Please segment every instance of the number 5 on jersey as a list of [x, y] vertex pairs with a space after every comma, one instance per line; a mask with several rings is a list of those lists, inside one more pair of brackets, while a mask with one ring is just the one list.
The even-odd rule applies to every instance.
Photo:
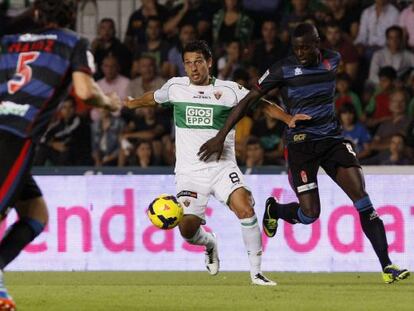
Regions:
[[8, 94], [14, 94], [18, 91], [25, 85], [31, 81], [32, 75], [32, 68], [28, 65], [35, 61], [38, 57], [40, 53], [38, 52], [29, 52], [25, 53], [20, 53], [19, 56], [16, 69], [16, 72], [11, 80], [9, 80], [7, 84], [8, 88]]

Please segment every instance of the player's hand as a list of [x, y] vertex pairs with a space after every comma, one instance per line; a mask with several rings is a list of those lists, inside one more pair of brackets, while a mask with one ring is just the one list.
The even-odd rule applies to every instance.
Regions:
[[224, 145], [224, 140], [217, 136], [216, 136], [210, 139], [200, 147], [199, 152], [196, 154], [198, 155], [200, 160], [203, 161], [207, 161], [215, 152], [217, 155], [217, 160], [218, 162], [222, 154]]
[[130, 96], [128, 96], [123, 102], [123, 106], [129, 109], [133, 109], [136, 108], [136, 104], [135, 103], [136, 99]]
[[110, 102], [111, 104], [108, 108], [111, 112], [115, 112], [120, 110], [122, 107], [122, 102], [117, 93], [113, 92], [110, 93], [106, 95], [110, 98]]
[[296, 127], [296, 123], [297, 121], [301, 121], [310, 120], [311, 118], [311, 116], [304, 114], [295, 114], [290, 120], [288, 124], [289, 128], [294, 128]]

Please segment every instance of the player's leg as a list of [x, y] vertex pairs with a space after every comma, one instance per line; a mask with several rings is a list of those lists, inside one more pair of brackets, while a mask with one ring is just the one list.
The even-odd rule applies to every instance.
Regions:
[[365, 182], [363, 174], [358, 161], [353, 150], [352, 145], [348, 142], [344, 141], [338, 143], [332, 147], [328, 159], [324, 164], [324, 168], [334, 181], [341, 187], [351, 200], [359, 213], [360, 221], [364, 233], [371, 243], [383, 269], [384, 282], [390, 283], [396, 280], [403, 279], [409, 276], [409, 271], [400, 269], [392, 264], [388, 254], [388, 245], [384, 225], [375, 210], [365, 188]]
[[201, 225], [205, 224], [205, 210], [208, 200], [208, 196], [198, 191], [205, 192], [202, 185], [197, 185], [197, 176], [176, 175], [177, 191], [177, 199], [184, 211], [184, 215], [179, 224], [179, 229], [182, 236], [189, 244], [205, 246], [205, 261], [207, 270], [210, 274], [215, 275], [219, 272], [219, 260], [218, 255], [217, 240], [214, 233], [206, 232]]
[[291, 224], [301, 223], [304, 224], [311, 224], [318, 219], [320, 212], [320, 202], [317, 181], [317, 173], [319, 166], [319, 160], [316, 152], [312, 153], [309, 151], [315, 149], [315, 144], [312, 142], [306, 142], [288, 147], [288, 154], [287, 158], [289, 165], [289, 180], [293, 189], [297, 195], [300, 203], [294, 202], [286, 204], [280, 204], [274, 197], [269, 197], [266, 202], [265, 211], [263, 218], [263, 225], [264, 231], [267, 236], [272, 237], [276, 234], [277, 228], [277, 220], [280, 218]]

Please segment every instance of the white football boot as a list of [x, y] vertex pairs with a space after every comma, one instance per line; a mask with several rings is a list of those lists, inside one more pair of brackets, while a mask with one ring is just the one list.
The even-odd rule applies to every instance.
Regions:
[[257, 273], [257, 274], [251, 277], [252, 285], [267, 286], [273, 286], [277, 285], [277, 283], [271, 280], [266, 277], [261, 273]]
[[215, 234], [214, 233], [210, 233], [213, 237], [215, 242], [213, 247], [209, 249], [206, 249], [205, 254], [205, 262], [207, 270], [211, 275], [217, 275], [219, 272], [219, 260], [218, 253], [217, 238]]

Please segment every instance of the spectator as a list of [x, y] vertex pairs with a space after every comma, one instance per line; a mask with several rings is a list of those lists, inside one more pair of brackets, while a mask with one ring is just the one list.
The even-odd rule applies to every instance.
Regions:
[[164, 24], [164, 31], [168, 37], [172, 37], [176, 35], [178, 30], [182, 25], [189, 24], [193, 25], [196, 30], [199, 38], [206, 41], [211, 43], [211, 24], [213, 13], [215, 10], [215, 6], [211, 1], [199, 0], [183, 0], [182, 4], [171, 10], [172, 11], [170, 19]]
[[262, 24], [268, 20], [277, 20], [280, 14], [278, 11], [279, 7], [281, 10], [283, 3], [282, 5], [283, 0], [258, 0], [254, 1], [248, 0], [243, 0], [242, 3], [244, 9], [247, 14], [251, 17], [254, 22], [254, 35], [259, 37], [261, 30]]
[[347, 103], [351, 103], [353, 105], [356, 112], [357, 120], [362, 116], [362, 108], [360, 100], [357, 94], [350, 90], [351, 80], [348, 74], [344, 73], [337, 75], [336, 84], [336, 89], [337, 93], [335, 97], [335, 103], [336, 111], [339, 111], [343, 104]]
[[242, 68], [241, 59], [241, 47], [239, 41], [231, 41], [227, 43], [226, 50], [226, 54], [218, 59], [217, 65], [218, 73], [218, 78], [224, 80], [233, 80], [234, 73], [237, 69]]
[[391, 118], [387, 120], [382, 121], [379, 125], [372, 142], [370, 146], [371, 150], [376, 151], [382, 152], [385, 150], [389, 149], [390, 145], [391, 137], [396, 134], [402, 134], [406, 133], [408, 126], [410, 122], [410, 118], [405, 114], [406, 108], [406, 93], [402, 90], [395, 90], [390, 97], [389, 109], [391, 113]]
[[144, 140], [151, 142], [153, 151], [154, 158], [157, 164], [160, 162], [162, 149], [161, 140], [162, 136], [166, 134], [170, 127], [164, 123], [160, 116], [156, 115], [156, 107], [146, 107], [136, 111], [124, 110], [122, 116], [127, 125], [124, 132], [121, 136], [121, 145], [124, 150], [122, 151], [129, 153], [136, 142]]
[[168, 72], [167, 77], [186, 76], [186, 75], [182, 58], [182, 54], [181, 52], [184, 46], [190, 42], [196, 40], [196, 30], [192, 24], [185, 24], [180, 27], [179, 36], [179, 42], [169, 50], [168, 55]]
[[241, 0], [224, 0], [224, 8], [218, 11], [213, 18], [213, 44], [217, 52], [222, 49], [223, 45], [232, 41], [239, 41], [243, 47], [246, 47], [251, 39], [254, 23], [247, 14], [245, 14], [241, 7]]
[[312, 10], [310, 8], [309, 4], [309, 0], [290, 0], [293, 7], [293, 11], [289, 14], [282, 17], [281, 25], [283, 30], [281, 38], [284, 43], [287, 44], [290, 42], [290, 35], [298, 24], [306, 22], [307, 23], [315, 24], [315, 17]]
[[160, 21], [165, 21], [168, 17], [168, 13], [165, 7], [159, 4], [157, 0], [141, 0], [142, 6], [136, 11], [132, 13], [129, 20], [125, 38], [125, 43], [131, 52], [136, 51], [140, 45], [146, 42], [146, 37], [145, 30], [147, 22], [150, 17], [158, 17]]
[[102, 70], [104, 77], [96, 82], [102, 89], [106, 93], [116, 92], [121, 99], [125, 99], [127, 95], [126, 91], [130, 80], [120, 74], [120, 69], [119, 64], [116, 57], [110, 54], [104, 58], [102, 65]]
[[325, 21], [327, 24], [332, 23], [338, 25], [340, 28], [340, 32], [344, 34], [346, 38], [355, 39], [358, 32], [358, 28], [360, 13], [358, 10], [352, 10], [346, 6], [347, 1], [343, 0], [326, 0], [325, 3], [328, 10], [327, 13], [327, 17]]
[[344, 103], [341, 107], [338, 112], [339, 120], [341, 124], [342, 128], [342, 133], [344, 137], [353, 143], [355, 152], [356, 152], [358, 158], [361, 159], [367, 157], [370, 153], [369, 144], [371, 141], [371, 136], [365, 126], [359, 122], [356, 113], [355, 107], [350, 103]]
[[118, 156], [120, 147], [119, 142], [119, 137], [123, 129], [124, 125], [123, 121], [119, 118], [112, 116], [110, 112], [100, 109], [100, 116], [98, 121], [92, 123], [92, 156], [95, 166], [116, 166], [118, 161]]
[[394, 25], [398, 25], [399, 11], [387, 0], [375, 0], [375, 3], [364, 10], [361, 17], [359, 26], [358, 35], [354, 43], [364, 47], [365, 46], [367, 58], [371, 58], [372, 53], [380, 48], [385, 46], [385, 33], [388, 28]]
[[414, 1], [412, 1], [412, 4], [406, 7], [401, 13], [399, 19], [399, 25], [403, 28], [404, 32], [404, 37], [408, 43], [408, 45], [414, 52]]
[[118, 166], [122, 167], [125, 166], [135, 166], [143, 168], [146, 168], [154, 164], [153, 155], [152, 145], [150, 141], [139, 141], [134, 145], [132, 146], [132, 150], [127, 149], [123, 149], [120, 153], [119, 159]]
[[139, 72], [139, 76], [129, 82], [126, 92], [128, 96], [134, 97], [134, 98], [142, 96], [145, 92], [152, 91], [160, 88], [165, 82], [165, 80], [158, 76], [156, 71], [157, 69], [155, 59], [151, 56], [145, 55], [140, 58], [136, 60], [137, 64], [137, 71]]
[[261, 30], [261, 39], [255, 44], [254, 49], [252, 60], [253, 65], [257, 67], [260, 75], [263, 75], [266, 70], [272, 65], [279, 60], [287, 55], [288, 48], [278, 37], [278, 31], [276, 22], [272, 20], [265, 20], [262, 25]]
[[407, 50], [403, 48], [403, 31], [401, 27], [397, 26], [390, 26], [386, 31], [386, 47], [379, 50], [375, 52], [371, 61], [370, 69], [369, 74], [369, 81], [375, 84], [379, 83], [378, 76], [379, 68], [385, 66], [390, 66], [394, 68], [397, 72], [397, 77], [401, 72], [405, 72], [410, 69], [414, 67], [414, 54]]
[[162, 138], [162, 161], [164, 165], [170, 166], [174, 166], [175, 164], [175, 153], [176, 151], [174, 138], [169, 135], [164, 135]]
[[115, 37], [116, 32], [114, 20], [109, 18], [105, 18], [100, 21], [98, 28], [98, 35], [96, 39], [94, 39], [91, 46], [92, 52], [94, 54], [97, 67], [97, 71], [95, 74], [95, 79], [100, 79], [103, 77], [102, 66], [103, 60], [108, 54], [112, 54], [117, 60], [120, 65], [120, 72], [125, 76], [129, 76], [132, 59], [131, 53], [126, 46], [120, 40]]
[[168, 72], [168, 59], [169, 45], [162, 37], [162, 25], [160, 20], [156, 17], [150, 17], [147, 22], [146, 31], [146, 43], [141, 44], [138, 48], [135, 54], [135, 58], [138, 58], [144, 55], [149, 55], [153, 57], [156, 62], [156, 67], [159, 68], [164, 77]]
[[285, 127], [283, 122], [273, 118], [267, 113], [265, 108], [265, 112], [263, 116], [253, 124], [253, 127], [251, 133], [254, 136], [258, 137], [262, 146], [264, 150], [265, 164], [281, 164], [283, 153], [283, 145], [282, 140], [283, 134]]
[[412, 162], [410, 158], [406, 155], [406, 151], [405, 138], [402, 134], [394, 134], [391, 138], [389, 148], [386, 155], [381, 159], [379, 164], [384, 165], [408, 165], [412, 164]]
[[260, 145], [260, 140], [256, 137], [252, 136], [247, 140], [246, 147], [246, 159], [245, 163], [246, 165], [246, 170], [245, 174], [250, 174], [253, 172], [255, 168], [262, 166], [264, 163], [264, 150], [261, 144]]
[[353, 82], [356, 80], [358, 74], [359, 58], [358, 52], [356, 48], [353, 44], [343, 33], [339, 26], [336, 22], [328, 23], [325, 29], [325, 35], [326, 39], [323, 44], [323, 48], [332, 49], [338, 51], [341, 55], [341, 62], [338, 68], [338, 73], [347, 73]]
[[85, 139], [85, 133], [79, 133], [82, 129], [82, 119], [75, 113], [76, 105], [74, 98], [68, 97], [62, 104], [59, 110], [59, 116], [57, 120], [51, 124], [41, 139], [37, 149], [34, 161], [34, 165], [41, 166], [48, 164], [62, 166], [72, 165], [77, 164], [76, 158], [82, 155], [77, 154], [79, 153], [78, 146], [82, 143], [79, 139]]
[[394, 90], [396, 77], [396, 71], [390, 66], [381, 68], [378, 75], [379, 77], [379, 84], [378, 89], [371, 99], [368, 104], [365, 108], [365, 113], [366, 117], [363, 117], [367, 127], [372, 130], [375, 130], [378, 124], [390, 118], [391, 114], [389, 107], [390, 107], [390, 93]]

